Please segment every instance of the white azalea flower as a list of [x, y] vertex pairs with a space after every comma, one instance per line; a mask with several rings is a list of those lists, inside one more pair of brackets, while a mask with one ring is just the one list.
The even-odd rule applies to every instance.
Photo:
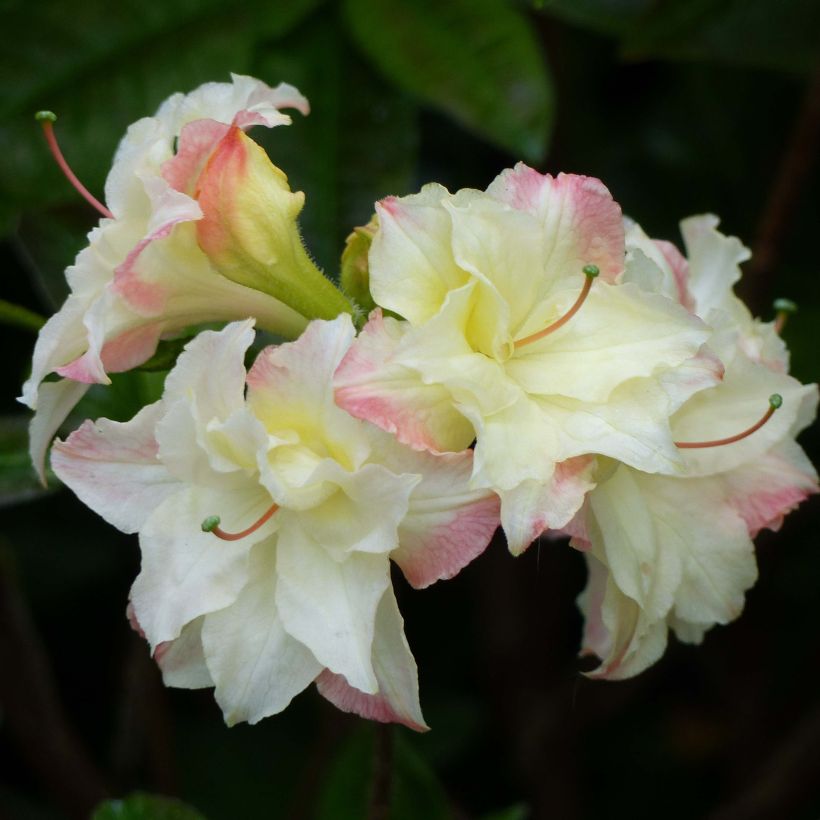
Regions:
[[[203, 322], [255, 317], [261, 326], [287, 337], [296, 337], [313, 316], [331, 318], [350, 307], [345, 298], [314, 267], [301, 243], [296, 221], [305, 195], [289, 191], [286, 177], [243, 132], [254, 125], [277, 126], [292, 121], [279, 109], [292, 107], [307, 115], [309, 102], [293, 87], [283, 83], [273, 89], [253, 78], [234, 75], [231, 83], [207, 83], [187, 95], [175, 94], [162, 104], [155, 115], [132, 123], [117, 150], [105, 187], [104, 219], [89, 234], [89, 243], [66, 273], [71, 290], [68, 300], [41, 330], [34, 352], [31, 378], [24, 385], [21, 401], [37, 411], [31, 430], [31, 457], [42, 478], [44, 455], [53, 434], [91, 383], [109, 383], [108, 373], [129, 370], [151, 358], [161, 337]], [[62, 381], [42, 383], [52, 371], [64, 377]]]
[[258, 720], [281, 710], [314, 679], [322, 693], [341, 708], [373, 718], [425, 728], [419, 705], [415, 663], [409, 650], [390, 580], [391, 557], [416, 588], [454, 575], [485, 548], [498, 522], [498, 499], [487, 491], [469, 489], [472, 452], [438, 455], [413, 451], [382, 431], [345, 413], [333, 402], [332, 375], [355, 337], [347, 314], [331, 322], [314, 321], [296, 342], [264, 349], [247, 375], [243, 361], [254, 335], [251, 321], [231, 324], [221, 332], [203, 331], [187, 348], [168, 377], [162, 401], [143, 409], [129, 423], [88, 422], [52, 450], [53, 469], [88, 505], [124, 532], [139, 532], [143, 566], [130, 594], [134, 615], [156, 655], [168, 685], [186, 687], [213, 686], [228, 723]]
[[[417, 195], [383, 200], [377, 207], [379, 225], [369, 253], [369, 281], [375, 302], [402, 317], [401, 321], [375, 312], [336, 375], [337, 401], [354, 415], [370, 420], [417, 449], [456, 452], [477, 439], [473, 486], [491, 488], [502, 498], [502, 522], [512, 553], [520, 553], [546, 528], [566, 525], [591, 487], [588, 454], [604, 454], [649, 472], [681, 470], [683, 464], [669, 431], [668, 418], [691, 393], [715, 384], [721, 375], [713, 357], [698, 355], [709, 333], [705, 325], [669, 297], [645, 292], [636, 283], [621, 283], [626, 255], [621, 210], [599, 180], [574, 175], [544, 176], [521, 164], [501, 174], [485, 192], [463, 190], [453, 195], [439, 185], [428, 185]], [[686, 362], [687, 379], [673, 377]]]
[[[693, 395], [671, 418], [671, 427], [686, 465], [686, 477], [649, 475], [625, 464], [598, 463], [602, 478], [569, 528], [573, 545], [586, 552], [590, 580], [578, 602], [586, 618], [583, 652], [598, 655], [602, 664], [591, 676], [613, 679], [631, 677], [656, 661], [664, 651], [670, 627], [681, 641], [698, 643], [712, 625], [728, 623], [742, 613], [744, 594], [756, 580], [757, 572], [752, 539], [762, 528], [778, 529], [785, 514], [818, 489], [816, 472], [793, 438], [815, 418], [818, 386], [802, 385], [787, 374], [788, 352], [772, 326], [755, 320], [731, 289], [740, 276], [738, 264], [749, 256], [738, 240], [718, 233], [716, 217], [687, 218], [681, 225], [690, 259], [686, 259], [669, 243], [654, 243], [635, 225], [626, 234], [629, 252], [626, 278], [673, 296], [708, 320], [714, 328], [709, 344], [726, 368], [721, 384]], [[778, 409], [765, 412], [769, 396], [775, 394]]]

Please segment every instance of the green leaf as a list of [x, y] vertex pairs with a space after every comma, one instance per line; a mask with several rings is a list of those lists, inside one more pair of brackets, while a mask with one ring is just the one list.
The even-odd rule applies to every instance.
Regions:
[[537, 6], [538, 10], [571, 23], [588, 28], [603, 34], [618, 35], [628, 32], [643, 15], [655, 5], [658, 0], [544, 0]]
[[204, 815], [178, 800], [141, 793], [135, 793], [123, 799], [106, 801], [97, 808], [92, 816], [91, 820], [205, 820]]
[[711, 61], [799, 72], [813, 71], [820, 56], [820, 3], [794, 0], [660, 0], [545, 0], [538, 8], [545, 13], [621, 40], [622, 54], [629, 59], [658, 58], [695, 61]]
[[337, 753], [327, 774], [318, 799], [314, 820], [359, 820], [367, 815], [368, 800], [373, 767], [374, 743], [373, 729], [369, 726], [364, 726], [351, 733]]
[[61, 115], [55, 129], [69, 163], [91, 191], [100, 195], [115, 147], [131, 121], [153, 113], [160, 102], [175, 91], [186, 91], [207, 80], [227, 80], [229, 71], [248, 72], [256, 44], [287, 32], [317, 5], [317, 0], [293, 0], [287, 3], [270, 3], [259, 0], [238, 4], [225, 0], [167, 0], [161, 4], [132, 1], [85, 0], [68, 10], [62, 0], [47, 0], [35, 3], [14, 0], [6, 5], [0, 43], [0, 77], [7, 78], [0, 85], [0, 186], [4, 191], [1, 217], [5, 221], [13, 209], [75, 200], [76, 195], [51, 159], [32, 114], [45, 107]]
[[337, 272], [345, 238], [354, 225], [365, 224], [372, 214], [374, 201], [388, 195], [409, 193], [415, 176], [418, 136], [416, 105], [405, 95], [388, 86], [363, 63], [344, 40], [334, 14], [330, 11], [322, 20], [314, 20], [290, 36], [259, 53], [254, 69], [263, 75], [288, 77], [311, 100], [311, 114], [306, 118], [297, 117], [291, 127], [254, 131], [251, 135], [267, 149], [272, 161], [286, 173], [293, 189], [305, 191], [306, 203], [300, 219], [308, 249], [332, 278]]
[[346, 23], [359, 47], [388, 79], [427, 103], [436, 106], [478, 134], [520, 157], [536, 162], [543, 158], [551, 129], [554, 111], [552, 83], [531, 23], [517, 9], [502, 0], [396, 0], [388, 4], [377, 0], [342, 0]]
[[483, 816], [480, 820], [528, 820], [530, 817], [530, 810], [523, 804], [516, 804], [503, 810], [497, 811]]
[[666, 3], [646, 15], [639, 26], [634, 26], [622, 43], [623, 54], [630, 58], [658, 57], [699, 61], [712, 61], [799, 72], [809, 72], [815, 69], [820, 58], [820, 3], [788, 0], [691, 0], [686, 3]]
[[396, 820], [415, 820], [422, 817], [426, 820], [452, 820], [453, 816], [444, 790], [435, 773], [427, 762], [415, 749], [406, 732], [396, 731], [394, 735], [394, 771], [391, 795], [391, 819]]
[[103, 417], [120, 422], [129, 421], [141, 408], [158, 400], [162, 394], [167, 373], [163, 370], [153, 371], [145, 371], [138, 369], [127, 372], [110, 374], [111, 385], [93, 385], [72, 412], [64, 428], [70, 430], [74, 429], [85, 419], [95, 419]]
[[29, 417], [22, 415], [0, 416], [0, 509], [39, 498], [53, 491], [60, 484], [51, 471], [47, 471], [48, 488], [44, 488], [36, 477], [28, 452], [28, 427]]
[[32, 331], [36, 333], [45, 323], [45, 318], [34, 312], [22, 306], [0, 299], [0, 324], [12, 326]]
[[[380, 726], [364, 725], [352, 733], [343, 744], [326, 778], [319, 797], [315, 820], [357, 820], [368, 815], [375, 758], [375, 733], [384, 729]], [[390, 787], [390, 808], [389, 817], [393, 820], [452, 820], [453, 816], [444, 790], [432, 768], [416, 750], [408, 731], [400, 727], [389, 727], [392, 737], [392, 769]]]

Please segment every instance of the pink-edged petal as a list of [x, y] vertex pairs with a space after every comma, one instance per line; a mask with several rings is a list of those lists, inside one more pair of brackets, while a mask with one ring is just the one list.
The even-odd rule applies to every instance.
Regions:
[[782, 524], [783, 518], [811, 495], [818, 493], [818, 480], [816, 471], [800, 447], [794, 441], [786, 439], [763, 456], [721, 476], [727, 488], [730, 503], [744, 519], [752, 538], [763, 528], [778, 530]]
[[192, 689], [211, 688], [214, 683], [205, 661], [202, 639], [202, 629], [204, 617], [200, 617], [185, 626], [176, 640], [161, 643], [155, 649], [154, 658], [161, 671], [164, 684], [169, 687]]
[[261, 415], [265, 403], [284, 403], [293, 398], [312, 403], [326, 412], [333, 407], [332, 381], [334, 373], [350, 347], [356, 333], [349, 314], [343, 314], [331, 321], [314, 320], [296, 341], [266, 348], [257, 358], [247, 377], [250, 403], [258, 403]]
[[604, 281], [614, 282], [624, 269], [624, 230], [621, 210], [603, 183], [596, 178], [562, 173], [555, 177], [544, 175], [519, 162], [513, 169], [504, 170], [492, 183], [486, 191], [493, 197], [516, 209], [531, 212], [542, 224], [547, 248], [552, 248], [546, 259], [547, 271], [576, 272], [580, 276], [583, 265], [596, 264]]
[[141, 571], [132, 588], [131, 597], [137, 617], [151, 646], [177, 638], [184, 626], [198, 617], [231, 605], [248, 580], [248, 554], [254, 544], [269, 537], [276, 524], [272, 521], [240, 541], [228, 542], [201, 530], [201, 523], [208, 516], [221, 515], [223, 527], [229, 531], [241, 531], [256, 521], [270, 506], [270, 497], [250, 481], [245, 488], [234, 490], [216, 490], [208, 488], [185, 487], [169, 497], [151, 512], [140, 532], [142, 559]]
[[595, 485], [592, 477], [596, 461], [590, 456], [581, 456], [557, 463], [552, 476], [546, 482], [526, 480], [513, 489], [501, 492], [501, 521], [510, 551], [514, 556], [523, 553], [532, 542], [547, 529], [564, 529], [580, 509], [586, 495]]
[[391, 586], [385, 592], [377, 610], [373, 649], [373, 665], [378, 684], [378, 693], [367, 694], [350, 686], [343, 676], [325, 669], [316, 680], [317, 690], [333, 704], [343, 711], [357, 714], [365, 718], [387, 723], [399, 723], [417, 731], [427, 731], [429, 727], [424, 722], [419, 703], [417, 668], [404, 634], [403, 621]]
[[315, 679], [322, 667], [308, 649], [285, 631], [276, 606], [277, 575], [275, 565], [275, 546], [266, 543], [258, 546], [251, 554], [250, 581], [230, 607], [205, 615], [202, 633], [202, 642], [207, 665], [216, 687], [215, 695], [229, 726], [245, 720], [253, 725], [263, 718], [282, 711], [292, 699]]
[[379, 457], [391, 470], [421, 475], [421, 480], [411, 494], [408, 512], [399, 527], [399, 547], [391, 555], [411, 585], [417, 588], [424, 588], [437, 581], [451, 578], [485, 550], [499, 524], [499, 500], [495, 494], [487, 490], [470, 488], [469, 483], [472, 470], [472, 451], [438, 455], [403, 448], [391, 443], [380, 450]]
[[654, 240], [656, 246], [659, 250], [672, 272], [677, 290], [678, 300], [682, 306], [691, 312], [695, 312], [695, 302], [688, 289], [689, 263], [674, 244], [665, 240]]
[[442, 385], [424, 384], [418, 372], [391, 360], [410, 325], [383, 316], [380, 309], [372, 313], [368, 322], [342, 361], [334, 376], [336, 403], [353, 416], [366, 420], [395, 435], [402, 442], [416, 449], [440, 452], [463, 450], [474, 438], [473, 426], [455, 409], [451, 395]]
[[193, 197], [198, 178], [214, 149], [230, 129], [230, 125], [208, 119], [203, 119], [188, 123], [182, 129], [179, 136], [177, 153], [162, 166], [162, 176], [172, 188]]
[[86, 331], [83, 319], [88, 307], [87, 299], [72, 294], [60, 310], [49, 319], [39, 332], [33, 355], [31, 374], [23, 386], [21, 395], [18, 400], [32, 409], [37, 409], [39, 395], [38, 390], [43, 379], [58, 366], [81, 354], [87, 344]]
[[71, 411], [89, 388], [88, 384], [63, 379], [57, 382], [51, 382], [40, 385], [37, 394], [37, 410], [29, 425], [29, 452], [33, 466], [41, 482], [45, 487], [45, 456], [54, 436]]
[[601, 659], [601, 666], [586, 675], [592, 679], [621, 680], [635, 676], [656, 662], [662, 655], [666, 647], [668, 630], [665, 618], [653, 620], [645, 615], [635, 601], [621, 592], [605, 565], [587, 553], [586, 557], [589, 574], [588, 586], [578, 598], [578, 605], [585, 617], [585, 623], [581, 655], [595, 655]]
[[92, 348], [69, 364], [56, 368], [54, 371], [66, 378], [89, 384], [111, 382], [106, 373], [124, 372], [138, 366], [148, 360], [155, 353], [162, 331], [160, 323], [136, 327], [106, 341], [100, 353]]
[[112, 291], [122, 297], [132, 310], [143, 316], [156, 316], [163, 311], [168, 297], [168, 287], [157, 281], [147, 279], [141, 275], [139, 263], [142, 255], [152, 243], [169, 237], [176, 224], [200, 220], [203, 214], [199, 204], [189, 196], [173, 188], [161, 176], [147, 175], [142, 180], [151, 204], [151, 215], [145, 235], [130, 251], [123, 262], [115, 268]]
[[125, 372], [146, 362], [156, 351], [162, 332], [162, 327], [158, 324], [138, 326], [108, 340], [102, 348], [101, 359], [106, 372], [111, 373]]
[[138, 532], [155, 508], [181, 487], [157, 458], [158, 448], [155, 436], [156, 423], [164, 410], [159, 402], [144, 408], [128, 422], [122, 423], [101, 419], [96, 422], [87, 421], [64, 441], [57, 441], [52, 450], [52, 467], [57, 475], [88, 506], [124, 533]]
[[170, 133], [177, 134], [185, 123], [201, 119], [212, 119], [229, 125], [235, 121], [243, 128], [258, 124], [272, 127], [290, 122], [290, 118], [278, 109], [295, 108], [305, 115], [309, 113], [309, 104], [306, 98], [294, 87], [286, 83], [271, 87], [262, 81], [249, 76], [231, 73], [231, 83], [221, 82], [205, 83], [186, 95], [177, 94], [166, 100], [155, 115]]

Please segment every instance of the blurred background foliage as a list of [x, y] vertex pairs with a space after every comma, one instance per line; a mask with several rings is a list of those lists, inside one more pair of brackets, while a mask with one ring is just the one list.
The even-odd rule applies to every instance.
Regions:
[[[432, 179], [451, 187], [484, 187], [502, 169], [521, 159], [544, 171], [597, 175], [650, 234], [679, 241], [676, 222], [688, 214], [712, 210], [756, 252], [739, 289], [759, 315], [770, 317], [773, 297], [791, 296], [801, 307], [786, 331], [796, 377], [816, 381], [820, 296], [817, 258], [820, 6], [815, 0], [542, 0], [531, 5], [493, 0], [201, 0], [1, 1], [0, 8], [0, 204], [3, 379], [0, 455], [0, 819], [86, 818], [102, 798], [94, 820], [210, 820], [392, 818], [515, 820], [530, 818], [816, 818], [820, 813], [820, 641], [817, 636], [820, 510], [810, 502], [778, 533], [759, 537], [760, 579], [739, 622], [713, 632], [699, 650], [673, 644], [662, 661], [635, 680], [610, 685], [584, 679], [577, 658], [581, 625], [573, 601], [585, 582], [582, 561], [563, 544], [544, 540], [514, 562], [499, 541], [454, 581], [415, 593], [396, 580], [410, 641], [418, 660], [429, 735], [380, 729], [335, 711], [312, 691], [258, 726], [226, 729], [210, 694], [164, 690], [143, 643], [129, 631], [123, 614], [128, 588], [138, 568], [137, 542], [105, 525], [64, 490], [37, 488], [25, 454], [26, 415], [13, 400], [27, 372], [37, 315], [54, 312], [67, 293], [63, 274], [95, 219], [54, 167], [31, 115], [40, 108], [56, 110], [63, 151], [89, 189], [100, 192], [116, 144], [130, 122], [153, 111], [167, 95], [237, 72], [295, 84], [312, 100], [312, 114], [289, 127], [253, 133], [307, 199], [302, 224], [307, 244], [320, 265], [333, 277], [347, 232], [368, 221], [376, 198], [411, 192]], [[161, 391], [163, 371], [119, 375], [110, 389], [92, 390], [76, 416], [126, 418]], [[809, 430], [802, 442], [817, 462], [820, 436]]]

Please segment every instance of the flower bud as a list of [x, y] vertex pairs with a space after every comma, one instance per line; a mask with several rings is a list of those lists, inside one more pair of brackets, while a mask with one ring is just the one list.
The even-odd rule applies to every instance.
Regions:
[[367, 314], [377, 306], [370, 292], [368, 255], [373, 238], [378, 230], [378, 216], [374, 214], [366, 225], [354, 228], [346, 240], [346, 245], [341, 258], [341, 273], [340, 280], [343, 291]]
[[343, 312], [351, 312], [351, 304], [313, 263], [303, 245], [297, 224], [297, 218], [304, 204], [304, 193], [290, 191], [286, 175], [270, 161], [265, 152], [238, 127], [233, 126], [215, 148], [197, 181], [196, 197], [204, 216], [197, 223], [197, 236], [199, 244], [216, 270], [230, 280], [273, 296], [309, 318], [333, 318]]

